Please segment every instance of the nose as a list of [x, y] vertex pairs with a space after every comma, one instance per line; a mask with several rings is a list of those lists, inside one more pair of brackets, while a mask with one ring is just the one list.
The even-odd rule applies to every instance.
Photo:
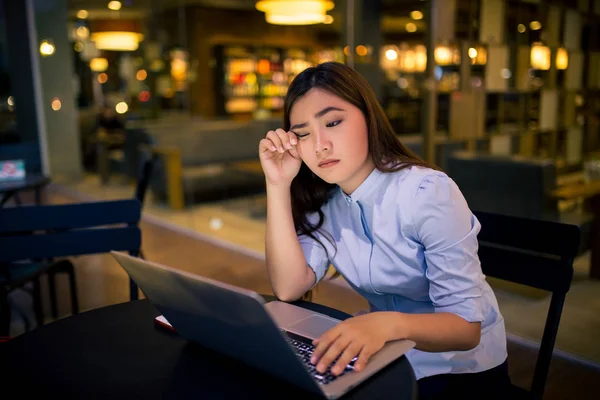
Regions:
[[316, 136], [315, 148], [315, 152], [317, 155], [324, 152], [330, 151], [332, 148], [332, 144], [330, 140], [323, 131], [322, 129], [321, 129], [317, 131]]

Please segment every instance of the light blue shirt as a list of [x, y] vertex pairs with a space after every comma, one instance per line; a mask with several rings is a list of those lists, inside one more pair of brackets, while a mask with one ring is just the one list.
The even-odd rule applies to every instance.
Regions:
[[[314, 240], [303, 235], [299, 237], [307, 263], [314, 271], [318, 282], [324, 275], [330, 263], [337, 269], [354, 289], [369, 301], [372, 311], [397, 311], [405, 313], [453, 313], [470, 322], [481, 322], [481, 343], [472, 350], [434, 353], [413, 349], [407, 355], [418, 379], [438, 374], [480, 372], [500, 365], [507, 357], [504, 321], [493, 293], [482, 272], [478, 254], [477, 234], [482, 226], [472, 213], [457, 185], [444, 173], [421, 167], [411, 167], [397, 172], [385, 173], [375, 170], [349, 197], [339, 187], [322, 209], [325, 217], [323, 226], [316, 235], [326, 247], [327, 252]], [[336, 248], [327, 240], [322, 231], [330, 233]], [[309, 220], [314, 223], [317, 213], [309, 215]]]

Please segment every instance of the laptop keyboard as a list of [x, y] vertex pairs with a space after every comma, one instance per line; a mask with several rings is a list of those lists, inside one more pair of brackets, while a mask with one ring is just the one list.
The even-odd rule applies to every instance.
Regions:
[[282, 331], [285, 335], [287, 340], [293, 347], [299, 357], [319, 384], [325, 385], [344, 375], [349, 372], [354, 370], [354, 364], [357, 358], [356, 357], [349, 363], [344, 371], [338, 376], [332, 375], [329, 369], [335, 365], [336, 360], [329, 366], [326, 372], [321, 374], [316, 370], [316, 366], [309, 362], [315, 348], [312, 344], [310, 339], [308, 339], [290, 332]]

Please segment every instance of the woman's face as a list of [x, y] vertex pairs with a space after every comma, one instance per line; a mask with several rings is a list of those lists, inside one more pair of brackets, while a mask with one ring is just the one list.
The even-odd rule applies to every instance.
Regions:
[[337, 184], [349, 195], [367, 178], [374, 168], [368, 149], [368, 130], [365, 118], [360, 109], [325, 90], [313, 88], [295, 102], [290, 113], [290, 131], [294, 132], [298, 138], [298, 143], [297, 147], [300, 157], [313, 173], [328, 183]]

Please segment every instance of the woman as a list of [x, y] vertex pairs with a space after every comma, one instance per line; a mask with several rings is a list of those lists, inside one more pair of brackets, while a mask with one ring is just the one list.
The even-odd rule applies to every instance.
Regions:
[[369, 301], [372, 312], [342, 322], [315, 341], [313, 362], [322, 373], [331, 364], [331, 372], [338, 375], [356, 355], [355, 370], [362, 370], [369, 358], [390, 340], [407, 339], [416, 342], [416, 347], [407, 354], [419, 382], [421, 399], [478, 393], [476, 397], [487, 398], [497, 395], [508, 384], [505, 327], [495, 297], [482, 272], [477, 253], [480, 226], [456, 185], [448, 176], [425, 163], [413, 154], [398, 140], [366, 80], [351, 68], [339, 63], [324, 63], [304, 71], [296, 77], [289, 88], [284, 107], [284, 127], [268, 133], [258, 146], [267, 186], [266, 262], [273, 291], [283, 302], [296, 300], [312, 289], [324, 275], [331, 262], [356, 291]]

